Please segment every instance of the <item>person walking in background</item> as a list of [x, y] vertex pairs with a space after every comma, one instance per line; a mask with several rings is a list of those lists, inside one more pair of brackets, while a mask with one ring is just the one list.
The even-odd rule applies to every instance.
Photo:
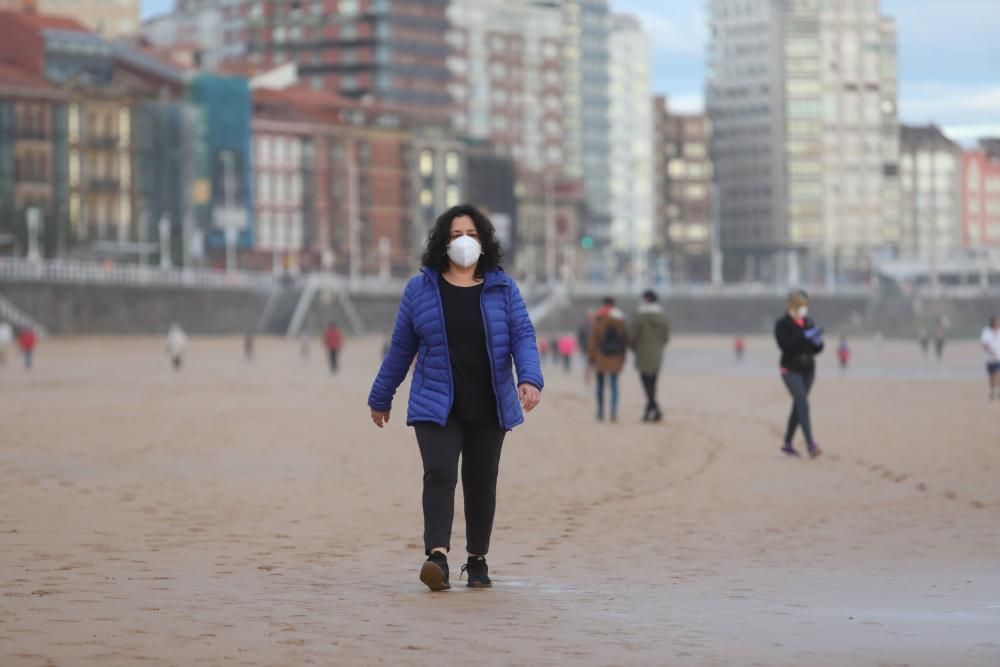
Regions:
[[380, 429], [389, 419], [393, 397], [416, 356], [406, 423], [413, 426], [423, 463], [424, 548], [427, 558], [420, 571], [420, 579], [432, 592], [450, 588], [448, 563], [460, 456], [466, 521], [466, 563], [462, 568], [469, 587], [482, 588], [492, 586], [485, 557], [489, 549], [496, 506], [496, 491], [501, 450], [506, 433], [518, 426], [541, 399], [543, 380], [535, 331], [516, 282], [499, 267], [502, 251], [492, 222], [475, 207], [464, 205], [451, 208], [438, 218], [428, 239], [420, 274], [408, 281], [401, 301], [387, 357], [382, 362], [368, 399], [372, 420]]
[[798, 457], [799, 453], [794, 447], [793, 442], [796, 430], [800, 425], [805, 436], [809, 455], [814, 458], [821, 453], [812, 433], [808, 396], [815, 379], [815, 356], [821, 352], [824, 346], [822, 331], [808, 316], [809, 297], [804, 291], [794, 291], [789, 295], [787, 312], [775, 323], [775, 338], [781, 353], [780, 370], [783, 381], [792, 397], [793, 401], [781, 452], [790, 456]]
[[544, 337], [537, 338], [537, 346], [541, 361], [542, 360], [547, 360], [548, 356], [550, 352], [550, 342], [548, 338]]
[[557, 364], [561, 362], [561, 357], [559, 349], [559, 339], [556, 334], [552, 334], [549, 339], [549, 346], [552, 362]]
[[928, 356], [929, 352], [930, 341], [930, 337], [927, 329], [922, 327], [919, 331], [919, 340], [922, 353], [925, 360]]
[[1000, 399], [1000, 318], [992, 316], [987, 327], [982, 330], [980, 341], [987, 356], [986, 365], [989, 382], [989, 392], [990, 400]]
[[745, 355], [745, 349], [746, 347], [744, 338], [740, 335], [737, 335], [734, 340], [733, 345], [734, 354], [737, 362], [742, 362]]
[[341, 331], [334, 321], [328, 323], [324, 333], [324, 346], [327, 351], [329, 365], [331, 373], [336, 373], [338, 370], [338, 357], [343, 345], [343, 336]]
[[558, 343], [559, 354], [562, 360], [565, 372], [570, 372], [572, 365], [572, 359], [576, 352], [577, 345], [576, 340], [572, 334], [567, 333], [560, 337]]
[[37, 344], [37, 336], [33, 330], [29, 327], [25, 326], [20, 329], [17, 335], [18, 343], [22, 353], [25, 369], [30, 370], [32, 367], [34, 350]]
[[846, 336], [841, 336], [839, 340], [837, 351], [837, 357], [841, 370], [847, 370], [850, 361], [851, 353], [849, 345]]
[[630, 329], [631, 346], [635, 353], [635, 362], [647, 400], [642, 422], [659, 422], [663, 415], [656, 398], [658, 377], [662, 363], [663, 352], [670, 339], [670, 329], [669, 322], [658, 301], [656, 293], [648, 289], [643, 295], [636, 317]]
[[610, 387], [610, 420], [616, 423], [619, 394], [618, 377], [624, 365], [628, 344], [628, 335], [624, 313], [617, 308], [613, 297], [607, 296], [603, 301], [603, 306], [596, 312], [588, 344], [588, 354], [590, 366], [595, 370], [596, 378], [597, 420], [603, 421], [605, 413], [604, 390], [606, 382]]
[[246, 332], [244, 339], [244, 359], [249, 363], [253, 362], [254, 358], [254, 351], [255, 339], [254, 332], [251, 330]]
[[177, 322], [172, 322], [169, 328], [166, 340], [166, 349], [174, 370], [179, 372], [183, 363], [183, 356], [187, 342], [187, 337], [185, 333]]
[[6, 363], [6, 357], [7, 351], [13, 341], [14, 336], [12, 326], [6, 322], [0, 322], [0, 366], [4, 366]]
[[942, 319], [937, 326], [935, 331], [934, 342], [935, 356], [939, 362], [943, 360], [944, 350], [946, 342], [947, 329], [945, 320]]

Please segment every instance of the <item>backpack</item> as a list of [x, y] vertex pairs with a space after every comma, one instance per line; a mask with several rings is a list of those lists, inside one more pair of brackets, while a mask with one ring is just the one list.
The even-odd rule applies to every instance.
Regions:
[[605, 327], [599, 346], [600, 351], [602, 355], [610, 357], [623, 355], [626, 350], [626, 345], [624, 335], [619, 327], [610, 324]]

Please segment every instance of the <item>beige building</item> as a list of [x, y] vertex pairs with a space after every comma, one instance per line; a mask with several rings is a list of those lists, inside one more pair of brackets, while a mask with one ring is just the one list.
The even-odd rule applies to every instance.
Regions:
[[938, 260], [958, 250], [962, 243], [962, 212], [960, 190], [962, 151], [960, 146], [946, 137], [937, 126], [902, 126], [901, 131], [902, 236], [900, 249], [902, 257], [925, 260]]
[[136, 34], [140, 29], [140, 0], [33, 0], [39, 13], [68, 17], [76, 20], [86, 27], [106, 37], [111, 38]]
[[719, 196], [720, 228], [726, 278], [798, 283], [804, 281], [865, 280], [873, 257], [897, 252], [900, 244], [899, 133], [897, 102], [897, 40], [894, 22], [881, 14], [879, 0], [802, 0], [794, 2], [771, 0], [710, 0], [711, 41], [706, 96], [709, 116], [713, 125], [713, 157]]

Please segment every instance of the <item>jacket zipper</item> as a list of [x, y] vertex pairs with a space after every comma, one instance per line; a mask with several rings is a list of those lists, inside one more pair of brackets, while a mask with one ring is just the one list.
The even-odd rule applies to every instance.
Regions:
[[[454, 382], [450, 359], [450, 349], [448, 343], [446, 329], [446, 323], [443, 308], [443, 302], [440, 291], [440, 284], [432, 279], [434, 283], [433, 287], [438, 303], [438, 309], [440, 322], [442, 329], [442, 335], [444, 342], [445, 353], [449, 356], [447, 365], [449, 376], [449, 402], [444, 421], [440, 425], [445, 427], [452, 409], [454, 400]], [[437, 279], [440, 280], [439, 274]]]
[[484, 283], [483, 291], [481, 292], [480, 305], [481, 314], [483, 321], [487, 352], [490, 363], [490, 372], [496, 406], [497, 415], [500, 426], [506, 430], [506, 426], [503, 419], [500, 408], [500, 400], [495, 372], [495, 364], [489, 338], [490, 333], [483, 303], [486, 293], [486, 287]]

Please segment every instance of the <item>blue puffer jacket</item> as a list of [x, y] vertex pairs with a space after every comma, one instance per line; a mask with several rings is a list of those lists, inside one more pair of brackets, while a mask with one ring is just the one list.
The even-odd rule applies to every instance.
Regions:
[[[425, 268], [405, 286], [389, 349], [371, 389], [368, 404], [373, 410], [386, 411], [390, 409], [395, 392], [405, 377], [415, 355], [417, 360], [410, 391], [407, 423], [432, 422], [445, 426], [453, 405], [453, 384], [438, 272]], [[512, 370], [512, 360], [518, 372], [518, 385], [528, 383], [542, 390], [543, 380], [534, 329], [519, 291], [514, 281], [500, 269], [485, 273], [481, 304], [491, 364], [493, 388], [496, 395], [499, 423], [508, 431], [524, 421]]]

